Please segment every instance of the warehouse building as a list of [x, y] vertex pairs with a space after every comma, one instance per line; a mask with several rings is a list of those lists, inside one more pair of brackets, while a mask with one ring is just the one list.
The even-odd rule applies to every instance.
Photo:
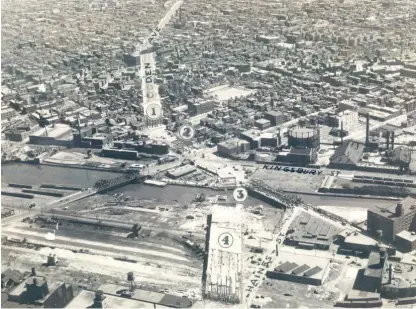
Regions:
[[61, 146], [69, 147], [73, 146], [73, 142], [72, 129], [70, 126], [63, 124], [55, 124], [57, 125], [48, 126], [30, 135], [29, 136], [29, 143], [38, 145], [42, 145]]
[[175, 179], [192, 173], [196, 171], [196, 167], [188, 164], [188, 165], [181, 166], [172, 170], [170, 170], [166, 173], [167, 175], [168, 176]]
[[299, 248], [312, 250], [314, 249], [329, 250], [332, 243], [337, 237], [339, 231], [336, 227], [329, 224], [327, 222], [303, 212], [302, 214], [298, 216], [289, 229], [292, 232], [287, 237], [285, 241], [286, 244], [299, 247]]
[[405, 253], [410, 252], [416, 250], [416, 232], [413, 232], [404, 230], [399, 233], [396, 234], [395, 240], [396, 248], [400, 251]]
[[250, 149], [250, 143], [244, 140], [243, 140], [235, 138], [217, 144], [217, 150], [219, 155], [226, 156], [230, 156], [244, 153]]
[[210, 112], [214, 110], [216, 105], [215, 106], [215, 101], [211, 100], [200, 100], [196, 101], [196, 100], [193, 102], [189, 102], [188, 105], [188, 111], [191, 116], [193, 116], [205, 113]]
[[[381, 239], [387, 242], [393, 243], [397, 234], [403, 231], [411, 231], [416, 232], [416, 197], [409, 196], [396, 204], [385, 208], [368, 209], [367, 214], [367, 230], [371, 235], [381, 237]], [[404, 234], [400, 235], [403, 239]]]
[[300, 254], [296, 254], [287, 252], [279, 252], [279, 265], [275, 267], [273, 271], [267, 271], [266, 276], [270, 279], [274, 279], [310, 285], [319, 286], [323, 284], [330, 270], [330, 260], [326, 258], [314, 256], [313, 257]]
[[283, 113], [279, 111], [269, 111], [265, 113], [265, 119], [269, 120], [270, 121], [272, 126], [277, 126], [282, 124], [289, 120], [287, 116]]
[[62, 282], [49, 282], [46, 277], [37, 275], [34, 267], [30, 276], [17, 285], [12, 291], [7, 292], [5, 302], [2, 294], [2, 308], [16, 308], [25, 305], [26, 307], [33, 306], [43, 308], [64, 308], [73, 298], [73, 292], [72, 285], [68, 285]]
[[333, 168], [346, 169], [354, 169], [360, 161], [364, 150], [364, 145], [360, 143], [349, 140], [343, 143], [336, 149], [334, 154], [331, 156], [330, 161], [329, 167]]

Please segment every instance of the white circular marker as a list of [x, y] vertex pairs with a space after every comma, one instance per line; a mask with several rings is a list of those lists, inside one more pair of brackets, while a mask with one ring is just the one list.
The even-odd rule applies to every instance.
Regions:
[[146, 109], [146, 116], [151, 119], [154, 120], [158, 119], [161, 117], [162, 113], [162, 106], [158, 104], [154, 103], [152, 104], [150, 104]]
[[233, 195], [234, 199], [238, 202], [242, 202], [247, 199], [248, 195], [247, 189], [240, 187], [238, 188], [237, 188], [233, 191]]
[[232, 235], [230, 233], [226, 232], [220, 235], [218, 239], [218, 244], [223, 248], [230, 248], [233, 244], [234, 240]]
[[195, 135], [195, 131], [193, 127], [189, 125], [185, 125], [179, 128], [179, 135], [182, 139], [187, 140], [188, 140], [192, 139]]

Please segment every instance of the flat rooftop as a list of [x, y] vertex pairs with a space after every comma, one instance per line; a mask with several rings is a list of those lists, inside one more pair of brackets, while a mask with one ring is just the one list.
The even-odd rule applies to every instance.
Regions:
[[[142, 302], [132, 299], [125, 298], [117, 296], [108, 295], [104, 294], [106, 297], [108, 303], [107, 307], [110, 308], [155, 308], [155, 306], [151, 303]], [[65, 308], [86, 308], [92, 305], [95, 297], [95, 292], [83, 290], [80, 294], [73, 299]], [[156, 304], [156, 308], [166, 308], [168, 307], [157, 305]]]
[[[395, 262], [390, 260], [385, 262], [392, 265], [392, 281], [390, 285], [393, 286], [402, 288], [409, 287], [416, 288], [416, 272], [415, 265], [399, 262]], [[389, 274], [387, 270], [383, 273], [382, 282], [387, 284]]]
[[312, 216], [305, 212], [302, 212], [292, 223], [290, 227], [294, 232], [292, 235], [294, 240], [301, 242], [319, 244], [327, 245], [331, 245], [335, 235], [339, 233], [340, 229], [317, 217]]
[[301, 276], [305, 276], [311, 278], [317, 279], [324, 280], [327, 273], [327, 269], [330, 263], [330, 258], [302, 254], [300, 250], [297, 250], [296, 253], [284, 251], [280, 250], [278, 255], [275, 259], [273, 263], [273, 271]]
[[[189, 308], [193, 305], [189, 303], [192, 301], [188, 298], [162, 293], [154, 292], [140, 289], [136, 288], [132, 293], [133, 294], [130, 300], [138, 302], [147, 303], [152, 304], [150, 305], [156, 304], [160, 307], [187, 308]], [[109, 284], [103, 284], [97, 289], [103, 291], [104, 294], [113, 296], [114, 297], [119, 297], [117, 291], [124, 289], [128, 289], [128, 287], [107, 283]], [[112, 308], [124, 308], [115, 306], [117, 307]]]
[[208, 261], [206, 271], [206, 277], [205, 294], [212, 299], [216, 299], [227, 298], [241, 301], [243, 296], [242, 293], [242, 240], [241, 217], [241, 205], [235, 207], [214, 205], [212, 212], [212, 219], [210, 227], [208, 254]]
[[[380, 216], [394, 220], [398, 218], [395, 214], [396, 207], [398, 203], [396, 203], [384, 208], [369, 209], [368, 211], [379, 215]], [[404, 199], [401, 202], [403, 206], [403, 215], [405, 215], [413, 211], [416, 207], [416, 198], [411, 196], [409, 196]]]

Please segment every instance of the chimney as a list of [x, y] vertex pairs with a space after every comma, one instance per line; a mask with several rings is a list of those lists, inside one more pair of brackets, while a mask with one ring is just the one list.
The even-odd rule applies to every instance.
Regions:
[[403, 206], [402, 202], [398, 202], [397, 204], [395, 213], [397, 217], [401, 217], [403, 214]]
[[38, 282], [37, 278], [33, 278], [33, 284], [36, 285], [38, 284]]
[[379, 263], [380, 268], [383, 268], [385, 264], [386, 258], [386, 249], [384, 248], [380, 248], [380, 265]]
[[390, 262], [389, 267], [389, 272], [388, 283], [391, 284], [392, 280], [392, 265]]
[[341, 121], [341, 134], [340, 132], [341, 136], [341, 145], [343, 142], [343, 121]]
[[366, 134], [365, 145], [368, 146], [369, 142], [369, 113], [367, 113], [366, 116]]
[[388, 131], [385, 133], [387, 134], [386, 139], [387, 144], [386, 145], [386, 150], [389, 150], [390, 142], [390, 132]]
[[31, 270], [31, 276], [36, 276], [36, 271], [34, 267], [32, 267]]
[[393, 132], [392, 131], [392, 135], [391, 139], [392, 137], [391, 144], [391, 150], [394, 150], [395, 137], [395, 133]]

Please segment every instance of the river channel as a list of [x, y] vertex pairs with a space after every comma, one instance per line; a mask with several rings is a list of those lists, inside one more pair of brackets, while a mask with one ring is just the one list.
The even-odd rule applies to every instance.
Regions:
[[[98, 179], [107, 179], [117, 177], [119, 173], [100, 171], [42, 165], [35, 165], [20, 163], [2, 165], [1, 169], [2, 181], [2, 187], [10, 183], [17, 183], [33, 185], [44, 183], [49, 183], [71, 185], [79, 185], [85, 187], [91, 187]], [[156, 187], [139, 184], [132, 184], [112, 191], [122, 193], [126, 196], [131, 196], [146, 199], [155, 199], [162, 202], [175, 200], [180, 203], [189, 203], [199, 193], [203, 193], [206, 195], [228, 195], [228, 201], [232, 201], [232, 191], [217, 191], [201, 188], [178, 186], [167, 186], [163, 188]], [[373, 199], [362, 199], [343, 197], [336, 198], [327, 196], [303, 195], [303, 194], [298, 195], [307, 203], [320, 206], [338, 206], [349, 207], [372, 208], [376, 206], [385, 206], [394, 204], [393, 201]], [[254, 205], [266, 203], [259, 200], [249, 197], [246, 203]]]

